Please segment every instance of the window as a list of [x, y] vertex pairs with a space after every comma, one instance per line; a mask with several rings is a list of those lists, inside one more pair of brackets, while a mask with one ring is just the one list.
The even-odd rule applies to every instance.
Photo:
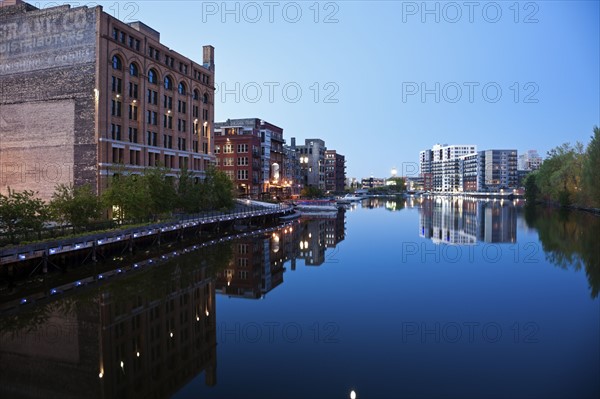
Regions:
[[186, 105], [187, 105], [185, 101], [178, 100], [178, 112], [185, 114], [186, 112]]
[[234, 158], [230, 157], [226, 157], [228, 158], [223, 158], [223, 162], [222, 165], [225, 166], [233, 166], [234, 164]]
[[152, 84], [157, 84], [157, 73], [154, 69], [150, 69], [148, 73], [148, 82]]
[[203, 110], [203, 120], [207, 121], [208, 119], [208, 110], [204, 109]]
[[187, 139], [179, 137], [181, 138], [178, 138], [178, 149], [184, 151], [188, 150], [187, 149], [186, 142], [186, 140]]
[[163, 121], [163, 127], [166, 128], [172, 129], [172, 123], [173, 117], [170, 115], [165, 115]]
[[112, 75], [112, 92], [121, 93], [122, 81], [123, 80]]
[[220, 145], [215, 145], [214, 149], [214, 153], [216, 154], [220, 154], [221, 150], [221, 149]]
[[121, 111], [122, 107], [122, 103], [119, 101], [115, 99], [112, 100], [111, 115], [113, 116], [120, 117], [122, 112]]
[[140, 40], [136, 39], [135, 40], [135, 48], [138, 52], [140, 49]]
[[167, 148], [171, 148], [172, 143], [172, 139], [171, 136], [164, 134], [163, 135], [163, 147]]
[[156, 148], [157, 144], [157, 133], [155, 132], [148, 131], [147, 134], [147, 145], [155, 146]]
[[238, 170], [237, 172], [237, 176], [238, 180], [247, 180], [248, 178], [248, 170], [244, 170], [246, 169], [242, 170]]
[[199, 114], [199, 107], [195, 105], [193, 105], [193, 116], [194, 118], [198, 118]]
[[194, 139], [193, 144], [193, 151], [197, 153], [198, 153], [198, 141], [195, 141]]
[[129, 142], [133, 143], [137, 143], [138, 141], [138, 130], [137, 128], [129, 127]]
[[119, 34], [119, 30], [117, 28], [113, 28], [112, 35], [112, 36], [114, 40], [118, 40]]
[[172, 80], [170, 76], [165, 76], [164, 81], [164, 88], [167, 90], [172, 90], [173, 86]]
[[180, 82], [178, 86], [178, 91], [180, 95], [186, 95], [186, 88], [184, 83], [182, 82]]
[[248, 157], [238, 157], [237, 161], [237, 165], [240, 166], [247, 166], [248, 164]]
[[134, 150], [130, 150], [129, 154], [130, 160], [129, 158], [129, 163], [132, 165], [140, 165], [140, 151]]
[[206, 93], [204, 93], [203, 98], [203, 103], [208, 104], [208, 94]]
[[193, 92], [193, 100], [198, 100], [200, 99], [199, 92], [196, 88]]
[[130, 76], [135, 77], [136, 77], [139, 75], [139, 71], [137, 66], [135, 63], [131, 63], [129, 69]]
[[163, 97], [163, 107], [169, 109], [169, 110], [173, 108], [172, 105], [172, 97], [165, 95]]
[[116, 55], [114, 55], [112, 59], [112, 65], [113, 69], [118, 70], [122, 70], [122, 62], [120, 58]]
[[129, 97], [135, 99], [139, 98], [138, 97], [138, 84], [137, 84], [130, 82], [129, 83]]
[[124, 153], [124, 149], [120, 148], [117, 148], [113, 147], [112, 150], [113, 155], [112, 159], [113, 163], [123, 163]]
[[178, 118], [178, 131], [181, 132], [186, 132], [186, 120]]
[[132, 104], [130, 104], [129, 107], [129, 119], [132, 120], [137, 121], [138, 119], [138, 107]]
[[121, 140], [121, 125], [115, 124], [111, 124], [111, 138], [114, 140]]
[[120, 32], [120, 42], [124, 44], [126, 43], [126, 33], [124, 32]]
[[157, 101], [158, 93], [155, 91], [148, 89], [147, 94], [148, 104], [150, 104], [157, 105]]
[[208, 144], [207, 142], [203, 142], [202, 145], [202, 149], [204, 154], [208, 154]]
[[238, 144], [237, 148], [237, 152], [240, 153], [247, 153], [248, 151], [248, 144]]
[[157, 125], [158, 118], [157, 117], [157, 112], [148, 110], [147, 113], [147, 118], [146, 122], [149, 124], [153, 125]]
[[223, 148], [223, 152], [224, 154], [228, 154], [233, 153], [233, 148], [232, 144], [225, 144]]

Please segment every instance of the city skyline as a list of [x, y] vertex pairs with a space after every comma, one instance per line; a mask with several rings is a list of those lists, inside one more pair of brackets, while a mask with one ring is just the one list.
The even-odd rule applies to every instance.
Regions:
[[[157, 2], [99, 2], [107, 12], [127, 22], [139, 20], [161, 32], [163, 42], [172, 49], [197, 60], [201, 57], [200, 44], [211, 44], [216, 48], [215, 121], [259, 115], [286, 130], [286, 137], [321, 137], [348, 158], [347, 176], [388, 176], [393, 165], [403, 174], [403, 165], [418, 164], [418, 150], [434, 143], [472, 142], [483, 148], [515, 148], [521, 153], [534, 148], [543, 156], [551, 149], [565, 142], [588, 142], [594, 125], [599, 124], [599, 6], [597, 2], [534, 2], [506, 3], [478, 2], [470, 8], [460, 3], [429, 2], [425, 10], [420, 2], [332, 2], [310, 3], [274, 2], [269, 7], [262, 3], [174, 2], [166, 9]], [[357, 140], [376, 129], [384, 144], [369, 154]], [[198, 34], [189, 35], [189, 26], [199, 25]]]

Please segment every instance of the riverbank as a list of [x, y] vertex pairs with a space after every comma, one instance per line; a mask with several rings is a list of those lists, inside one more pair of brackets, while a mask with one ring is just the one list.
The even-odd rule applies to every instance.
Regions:
[[123, 229], [116, 229], [94, 234], [50, 240], [0, 249], [0, 274], [16, 272], [6, 267], [11, 267], [34, 263], [34, 270], [41, 267], [43, 272], [47, 271], [49, 266], [54, 265], [53, 259], [59, 256], [64, 257], [83, 252], [94, 261], [99, 251], [116, 245], [123, 247], [122, 251], [132, 251], [137, 242], [150, 239], [159, 243], [163, 235], [176, 234], [178, 239], [189, 233], [189, 229], [195, 231], [191, 234], [196, 234], [203, 229], [220, 229], [222, 224], [230, 225], [243, 222], [248, 225], [257, 224], [265, 224], [269, 220], [293, 213], [293, 207], [286, 205], [276, 205], [260, 206], [256, 201], [253, 205], [234, 212], [217, 214], [199, 217], [181, 218], [177, 221], [155, 224]]

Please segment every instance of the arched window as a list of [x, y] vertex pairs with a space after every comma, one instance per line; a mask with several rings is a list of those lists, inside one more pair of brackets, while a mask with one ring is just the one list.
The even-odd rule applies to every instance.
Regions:
[[200, 99], [199, 92], [196, 88], [193, 92], [193, 98], [194, 100], [198, 100]]
[[203, 98], [203, 103], [206, 104], [208, 103], [208, 93], [204, 93]]
[[165, 76], [164, 81], [164, 85], [165, 89], [170, 90], [172, 90], [173, 86], [172, 80], [170, 76]]
[[184, 95], [186, 94], [186, 87], [184, 83], [182, 82], [180, 82], [178, 86], [178, 90], [179, 94]]
[[135, 77], [136, 77], [139, 75], [139, 71], [137, 66], [135, 63], [131, 63], [129, 69], [130, 76]]
[[148, 82], [153, 84], [157, 84], [157, 73], [154, 69], [150, 69], [148, 73]]
[[122, 62], [120, 58], [116, 55], [114, 55], [112, 59], [112, 63], [113, 69], [118, 70], [122, 70]]

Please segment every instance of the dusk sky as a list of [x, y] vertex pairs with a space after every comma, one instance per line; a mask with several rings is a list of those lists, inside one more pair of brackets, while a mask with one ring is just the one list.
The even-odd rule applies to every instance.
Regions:
[[[246, 2], [154, 1], [120, 2], [101, 2], [105, 11], [127, 22], [139, 20], [161, 32], [161, 42], [178, 52], [201, 63], [203, 44], [215, 46], [216, 80], [215, 121], [231, 118], [258, 117], [283, 128], [285, 139], [323, 138], [328, 147], [346, 155], [348, 177], [388, 176], [393, 165], [402, 173], [403, 165], [418, 162], [418, 152], [436, 143], [477, 144], [479, 149], [515, 148], [520, 152], [536, 148], [542, 156], [550, 149], [564, 142], [589, 142], [593, 126], [600, 124], [600, 30], [600, 9], [598, 1], [480, 2], [403, 2], [399, 1], [287, 2]], [[410, 165], [404, 167], [405, 173], [414, 170]]]

